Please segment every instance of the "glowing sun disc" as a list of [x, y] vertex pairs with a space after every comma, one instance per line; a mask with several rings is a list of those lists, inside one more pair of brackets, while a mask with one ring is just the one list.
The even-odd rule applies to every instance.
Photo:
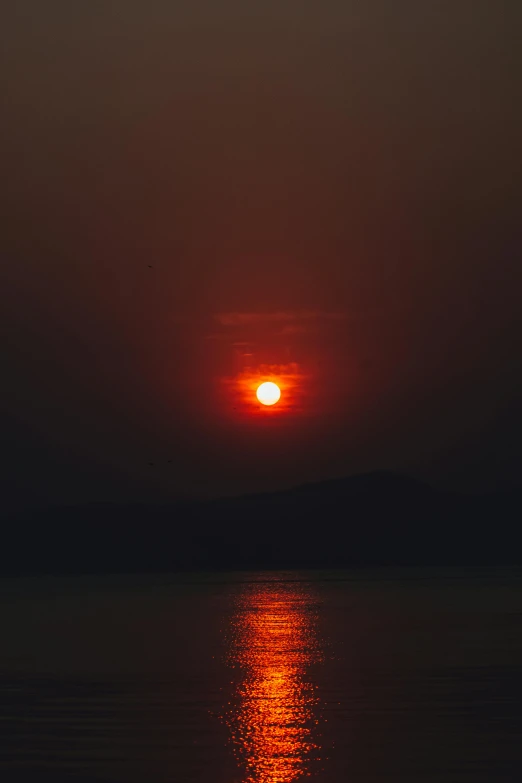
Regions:
[[279, 401], [281, 394], [279, 387], [274, 382], [263, 382], [257, 389], [256, 396], [260, 403], [267, 406], [273, 405]]

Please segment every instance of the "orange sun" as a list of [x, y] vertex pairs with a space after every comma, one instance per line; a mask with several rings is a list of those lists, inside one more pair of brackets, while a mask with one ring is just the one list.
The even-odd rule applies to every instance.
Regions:
[[270, 406], [273, 405], [279, 401], [281, 394], [280, 388], [274, 382], [263, 382], [257, 389], [256, 396], [260, 403], [266, 406]]

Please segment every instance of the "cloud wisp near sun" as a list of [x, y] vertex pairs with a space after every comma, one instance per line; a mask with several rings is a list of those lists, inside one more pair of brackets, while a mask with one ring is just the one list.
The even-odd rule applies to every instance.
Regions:
[[[320, 341], [328, 340], [330, 335], [344, 322], [345, 318], [342, 313], [305, 310], [295, 311], [217, 313], [214, 318], [214, 330], [210, 337], [225, 345], [233, 357], [233, 371], [219, 379], [224, 407], [233, 415], [268, 419], [312, 414], [317, 406], [316, 400], [318, 383], [317, 358], [321, 351]], [[277, 386], [276, 398], [267, 402], [262, 400], [258, 391], [260, 387], [274, 390]]]

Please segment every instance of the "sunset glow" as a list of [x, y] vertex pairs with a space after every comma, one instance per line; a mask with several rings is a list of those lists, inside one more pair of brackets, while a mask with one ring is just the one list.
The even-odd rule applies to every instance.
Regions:
[[279, 400], [281, 396], [280, 388], [274, 382], [263, 382], [257, 389], [256, 396], [260, 403], [266, 406], [270, 406], [276, 404]]

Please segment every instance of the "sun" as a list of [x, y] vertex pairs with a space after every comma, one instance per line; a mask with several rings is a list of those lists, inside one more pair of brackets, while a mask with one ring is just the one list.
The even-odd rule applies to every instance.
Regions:
[[273, 405], [279, 401], [281, 394], [280, 388], [274, 382], [263, 382], [257, 389], [256, 396], [260, 403], [266, 406], [270, 406]]

